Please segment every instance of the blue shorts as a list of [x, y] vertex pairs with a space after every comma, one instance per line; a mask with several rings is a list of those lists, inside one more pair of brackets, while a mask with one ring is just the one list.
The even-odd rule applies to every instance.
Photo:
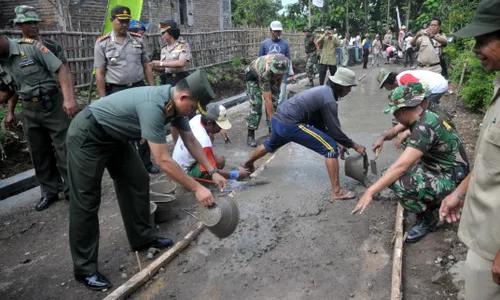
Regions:
[[337, 143], [328, 135], [314, 127], [304, 124], [299, 124], [287, 125], [281, 123], [273, 117], [271, 122], [272, 133], [270, 139], [264, 142], [264, 146], [268, 152], [274, 152], [287, 143], [292, 142], [299, 144], [320, 154], [328, 158], [337, 158], [339, 154]]

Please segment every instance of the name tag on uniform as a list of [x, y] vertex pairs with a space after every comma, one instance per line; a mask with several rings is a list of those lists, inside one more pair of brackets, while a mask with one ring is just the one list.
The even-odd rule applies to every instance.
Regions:
[[23, 68], [24, 67], [31, 65], [35, 64], [34, 63], [32, 59], [27, 59], [29, 60], [24, 60], [19, 63], [19, 67]]

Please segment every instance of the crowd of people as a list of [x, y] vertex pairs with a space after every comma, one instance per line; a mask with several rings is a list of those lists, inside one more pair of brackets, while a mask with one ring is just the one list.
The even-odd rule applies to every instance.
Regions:
[[[163, 44], [160, 59], [151, 61], [142, 38], [147, 28], [141, 21], [131, 20], [130, 8], [116, 5], [111, 11], [113, 30], [97, 39], [94, 50], [97, 88], [100, 98], [80, 111], [75, 99], [75, 90], [63, 51], [55, 41], [40, 38], [37, 25], [41, 20], [32, 6], [17, 6], [15, 23], [22, 29], [23, 38], [16, 40], [0, 35], [0, 102], [9, 102], [8, 124], [14, 122], [13, 110], [18, 100], [22, 102], [24, 130], [42, 194], [35, 210], [47, 209], [56, 199], [59, 188], [69, 201], [69, 240], [75, 278], [89, 288], [97, 290], [109, 288], [111, 283], [98, 269], [99, 227], [98, 212], [101, 199], [101, 181], [106, 168], [112, 178], [130, 246], [133, 251], [153, 248], [169, 248], [173, 243], [172, 239], [158, 237], [149, 219], [149, 175], [162, 171], [193, 193], [202, 205], [211, 206], [215, 197], [196, 178], [212, 179], [220, 189], [226, 189], [226, 180], [246, 179], [253, 171], [257, 160], [291, 142], [297, 143], [323, 156], [332, 188], [331, 201], [355, 199], [357, 194], [341, 187], [339, 176], [339, 159], [348, 148], [366, 156], [366, 147], [345, 135], [339, 120], [338, 101], [348, 95], [357, 83], [356, 74], [345, 66], [337, 67], [337, 47], [347, 47], [349, 36], [342, 41], [334, 29], [328, 27], [314, 35], [311, 29], [304, 30], [309, 88], [287, 100], [286, 82], [295, 81], [289, 45], [281, 36], [284, 26], [277, 20], [270, 24], [270, 38], [263, 41], [256, 59], [247, 66], [245, 73], [249, 103], [247, 145], [256, 148], [240, 168], [225, 171], [225, 157], [214, 154], [213, 141], [215, 135], [231, 129], [227, 108], [221, 105], [208, 103], [216, 97], [203, 70], [189, 73], [190, 45], [182, 37], [177, 22], [167, 20], [158, 24]], [[450, 115], [439, 106], [440, 99], [449, 87], [444, 74], [442, 51], [448, 40], [440, 31], [440, 20], [432, 19], [428, 28], [417, 31], [414, 37], [402, 26], [398, 35], [398, 46], [406, 52], [414, 46], [418, 54], [417, 69], [396, 73], [383, 68], [377, 73], [378, 86], [392, 92], [384, 113], [393, 115], [395, 124], [372, 143], [372, 151], [380, 152], [385, 141], [396, 139], [403, 151], [394, 163], [383, 171], [380, 178], [360, 197], [352, 213], [363, 213], [372, 202], [374, 195], [386, 188], [392, 189], [405, 210], [418, 216], [408, 232], [406, 242], [417, 242], [435, 229], [439, 220], [458, 221], [464, 208], [458, 235], [469, 248], [465, 267], [466, 299], [496, 299], [500, 297], [500, 240], [498, 236], [500, 209], [498, 201], [500, 167], [496, 156], [500, 148], [500, 131], [496, 119], [500, 112], [500, 78], [496, 79], [493, 100], [485, 116], [477, 145], [474, 169], [470, 167], [463, 143]], [[471, 24], [453, 34], [458, 37], [473, 37], [477, 40], [473, 50], [486, 72], [500, 71], [500, 0], [482, 0]], [[362, 41], [360, 33], [353, 41], [360, 47], [363, 59], [363, 68], [367, 68], [369, 54], [373, 54], [372, 67], [384, 58], [380, 54], [392, 46], [392, 34], [389, 29], [381, 42], [379, 34], [371, 41], [368, 33]], [[265, 110], [269, 136], [263, 144], [257, 145], [255, 134], [262, 118], [262, 105]], [[175, 148], [170, 156], [164, 126], [170, 122]], [[162, 85], [155, 86], [154, 75], [159, 75]], [[314, 86], [315, 74], [319, 72], [319, 86]]]

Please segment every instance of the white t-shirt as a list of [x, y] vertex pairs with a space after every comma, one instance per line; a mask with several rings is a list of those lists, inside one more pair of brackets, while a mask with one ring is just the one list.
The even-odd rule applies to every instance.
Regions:
[[[184, 171], [187, 171], [196, 161], [190, 153], [184, 144], [183, 140], [179, 137], [174, 149], [172, 156], [173, 159], [181, 166]], [[201, 123], [201, 115], [197, 115], [189, 121], [190, 128], [193, 134], [200, 144], [203, 149], [208, 148], [212, 148], [212, 142], [206, 130]]]
[[405, 49], [407, 49], [412, 48], [411, 41], [413, 39], [410, 35], [409, 37], [405, 38]]
[[431, 71], [423, 70], [408, 70], [410, 71], [405, 71], [398, 74], [396, 78], [399, 86], [405, 85], [410, 82], [419, 82], [427, 84], [431, 94], [442, 93], [446, 92], [448, 89], [448, 83], [446, 79], [441, 75], [437, 73]]

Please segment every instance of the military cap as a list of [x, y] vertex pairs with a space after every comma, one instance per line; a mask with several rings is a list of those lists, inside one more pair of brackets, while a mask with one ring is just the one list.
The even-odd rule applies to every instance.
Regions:
[[130, 22], [130, 26], [129, 30], [132, 31], [137, 31], [139, 30], [146, 31], [147, 29], [144, 23], [138, 20], [131, 20]]
[[399, 109], [405, 107], [414, 107], [419, 105], [426, 97], [428, 93], [422, 84], [417, 82], [418, 83], [408, 83], [407, 85], [396, 88], [391, 95], [390, 101], [388, 106], [382, 111], [387, 114], [389, 113], [393, 113]]
[[131, 9], [125, 6], [118, 5], [114, 7], [113, 7], [111, 11], [111, 18], [116, 18], [120, 20], [131, 20]]
[[176, 22], [172, 20], [167, 20], [159, 23], [159, 27], [160, 31], [162, 34], [166, 31], [171, 30], [178, 29], [178, 26]]
[[476, 13], [473, 18], [471, 23], [466, 26], [452, 35], [462, 38], [474, 37], [494, 32], [500, 30], [500, 0], [483, 0], [477, 5]]
[[380, 84], [380, 88], [382, 89], [384, 84], [385, 84], [387, 79], [389, 76], [391, 72], [387, 69], [386, 68], [382, 68], [378, 73], [377, 78], [378, 83]]
[[207, 78], [205, 71], [199, 69], [185, 78], [186, 81], [192, 96], [198, 103], [198, 109], [202, 114], [206, 115], [206, 107], [209, 102], [215, 99], [215, 95], [211, 86]]
[[283, 74], [288, 73], [290, 66], [290, 61], [287, 57], [282, 54], [270, 54], [272, 55], [268, 55], [268, 59], [267, 60], [269, 64], [271, 71], [275, 74]]
[[306, 28], [302, 31], [305, 32], [311, 32], [313, 31], [309, 28]]
[[35, 8], [31, 6], [23, 5], [15, 7], [16, 18], [12, 21], [16, 24], [18, 24], [28, 22], [42, 22], [37, 13]]

